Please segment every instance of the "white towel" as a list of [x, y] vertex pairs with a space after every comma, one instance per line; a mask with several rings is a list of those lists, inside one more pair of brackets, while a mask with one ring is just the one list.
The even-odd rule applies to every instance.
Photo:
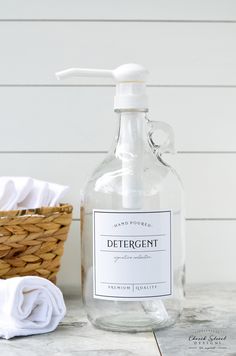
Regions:
[[3, 210], [26, 209], [31, 209], [43, 207], [50, 206], [50, 207], [59, 205], [59, 204], [69, 189], [69, 187], [61, 185], [55, 183], [51, 183], [31, 178], [32, 177], [0, 177], [0, 210], [5, 211]]
[[0, 177], [0, 209], [3, 210], [12, 210], [16, 209], [17, 205], [17, 203], [16, 199], [17, 193], [14, 183], [10, 178], [6, 177]]
[[28, 177], [0, 177], [0, 191], [5, 193], [4, 194], [4, 199], [0, 199], [0, 209], [3, 210], [13, 210], [18, 209], [19, 206], [21, 202], [25, 199], [32, 189], [34, 183], [32, 178]]
[[46, 182], [34, 179], [34, 182], [32, 188], [29, 192], [27, 196], [25, 198], [19, 205], [19, 209], [24, 209], [28, 208], [32, 209], [44, 206], [47, 206], [49, 191], [48, 187], [48, 183]]
[[30, 177], [11, 177], [15, 185], [17, 193], [17, 198], [16, 196], [18, 207], [21, 203], [27, 196], [30, 192], [33, 187], [34, 183], [34, 180]]
[[61, 185], [54, 183], [46, 182], [39, 180], [34, 179], [33, 181], [33, 185], [27, 196], [25, 198], [18, 206], [20, 209], [23, 208], [36, 208], [44, 206], [48, 206], [50, 207], [57, 206], [68, 191], [70, 187]]
[[63, 197], [68, 192], [69, 188], [68, 186], [64, 186], [57, 184], [53, 183], [49, 183], [49, 189], [51, 197], [49, 203], [48, 201], [48, 206], [52, 207], [58, 205]]
[[65, 315], [66, 309], [61, 291], [51, 282], [44, 278], [33, 276], [27, 276], [25, 277], [17, 277], [4, 280], [0, 279], [0, 337], [7, 339], [17, 336], [22, 336], [45, 333], [53, 331], [58, 325]]

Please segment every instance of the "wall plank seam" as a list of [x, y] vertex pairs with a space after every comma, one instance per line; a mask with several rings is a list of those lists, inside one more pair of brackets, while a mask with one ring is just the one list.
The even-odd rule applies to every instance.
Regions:
[[46, 19], [42, 18], [40, 19], [0, 19], [0, 22], [82, 22], [97, 23], [101, 22], [108, 23], [197, 23], [201, 24], [203, 23], [216, 24], [236, 23], [236, 20], [212, 20], [208, 19], [204, 20], [187, 20], [181, 19], [177, 20], [173, 19], [174, 20], [168, 19], [163, 20], [159, 19], [126, 19], [61, 19]]
[[[86, 88], [115, 88], [115, 86], [114, 85], [104, 84], [45, 84], [27, 84], [21, 83], [23, 84], [16, 84], [12, 83], [10, 84], [0, 84], [0, 87], [7, 88], [45, 88], [66, 88], [70, 87], [81, 88], [85, 87]], [[187, 84], [151, 84], [146, 86], [149, 88], [183, 88], [183, 89], [187, 88], [191, 89], [191, 88], [195, 89], [197, 88], [202, 89], [206, 88], [206, 89], [210, 88], [221, 89], [223, 88], [236, 89], [236, 85], [231, 85], [209, 84], [200, 84], [202, 85], [196, 84], [189, 85]]]

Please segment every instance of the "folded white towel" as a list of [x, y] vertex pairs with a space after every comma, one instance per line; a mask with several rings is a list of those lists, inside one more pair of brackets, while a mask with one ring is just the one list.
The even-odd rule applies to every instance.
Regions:
[[44, 206], [47, 206], [48, 198], [49, 191], [47, 182], [40, 181], [35, 179], [32, 188], [29, 193], [22, 202], [18, 205], [20, 209], [30, 208], [32, 209]]
[[63, 197], [68, 192], [69, 188], [68, 186], [63, 186], [58, 184], [52, 183], [48, 183], [50, 194], [51, 195], [50, 200], [48, 203], [48, 206], [52, 207], [58, 205]]
[[17, 336], [23, 336], [51, 332], [56, 328], [65, 315], [66, 309], [61, 291], [51, 282], [43, 278], [34, 276], [28, 276], [24, 277], [17, 277], [4, 280], [0, 279], [0, 337], [7, 339]]
[[12, 210], [16, 209], [17, 204], [16, 200], [17, 192], [14, 183], [10, 178], [6, 177], [0, 177], [0, 209], [3, 210]]
[[50, 206], [50, 207], [58, 205], [67, 192], [70, 187], [52, 183], [47, 182], [27, 177], [0, 177], [0, 210], [28, 209], [39, 208], [43, 206]]
[[[26, 197], [30, 192], [33, 186], [33, 179], [29, 177], [0, 177], [0, 196], [3, 198], [0, 198], [0, 209], [3, 210], [13, 210], [18, 209], [18, 208], [20, 204]], [[4, 192], [3, 196], [1, 193], [3, 193]]]
[[34, 180], [30, 177], [11, 177], [11, 178], [14, 182], [16, 188], [17, 194], [17, 203], [19, 206], [24, 199], [25, 199], [32, 189], [34, 184]]

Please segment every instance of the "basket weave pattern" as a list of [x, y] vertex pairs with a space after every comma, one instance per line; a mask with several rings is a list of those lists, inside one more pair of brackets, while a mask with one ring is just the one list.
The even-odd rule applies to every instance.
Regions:
[[0, 212], [0, 278], [8, 278], [16, 276], [35, 275], [43, 277], [48, 279], [55, 283], [56, 281], [56, 275], [60, 267], [60, 261], [63, 253], [65, 240], [66, 240], [72, 218], [72, 206], [68, 205], [62, 205], [58, 207], [48, 207], [36, 209], [11, 211], [5, 212]]

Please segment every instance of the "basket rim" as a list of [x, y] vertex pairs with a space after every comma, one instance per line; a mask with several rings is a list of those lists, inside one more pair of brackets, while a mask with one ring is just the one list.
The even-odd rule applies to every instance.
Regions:
[[23, 209], [4, 211], [0, 211], [0, 219], [3, 218], [21, 217], [26, 216], [44, 216], [49, 214], [58, 213], [65, 213], [69, 214], [73, 212], [73, 207], [71, 204], [65, 203], [61, 203], [60, 205], [53, 207], [43, 207], [31, 209]]

